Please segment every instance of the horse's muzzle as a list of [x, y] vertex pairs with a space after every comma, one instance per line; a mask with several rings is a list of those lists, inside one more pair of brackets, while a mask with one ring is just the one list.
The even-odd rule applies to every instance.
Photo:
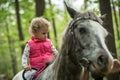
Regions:
[[109, 62], [112, 60], [110, 60], [108, 55], [104, 54], [100, 54], [102, 55], [96, 56], [96, 60], [92, 61], [91, 60], [90, 66], [90, 68], [89, 66], [92, 76], [93, 77], [95, 78], [105, 76], [107, 72], [108, 74], [109, 70], [110, 66], [111, 68], [112, 62]]

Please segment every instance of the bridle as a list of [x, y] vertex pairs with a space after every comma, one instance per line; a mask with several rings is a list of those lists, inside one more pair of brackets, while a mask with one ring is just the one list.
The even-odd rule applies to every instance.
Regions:
[[[79, 39], [75, 37], [75, 34], [74, 29], [77, 27], [73, 25], [75, 24], [75, 23], [81, 20], [84, 20], [82, 21], [87, 20], [92, 20], [97, 22], [101, 25], [103, 24], [101, 23], [100, 23], [98, 19], [93, 19], [89, 17], [88, 18], [82, 17], [77, 17], [79, 18], [75, 18], [70, 22], [68, 30], [70, 34], [71, 33], [73, 40], [74, 38], [73, 42], [74, 44], [80, 46], [79, 51], [80, 51], [86, 48], [86, 46], [83, 46], [79, 40], [77, 40]], [[71, 58], [72, 63], [74, 63], [74, 64], [82, 67], [82, 76], [81, 80], [88, 80], [89, 78], [89, 66], [91, 63], [88, 59], [84, 58], [82, 58], [81, 61], [85, 61], [87, 64], [88, 65], [84, 65], [79, 61], [74, 62]], [[75, 41], [74, 42], [74, 40], [75, 40]]]
[[[77, 59], [76, 62], [72, 60], [74, 59], [72, 58], [70, 58], [70, 59], [74, 65], [81, 66], [82, 68], [82, 72], [80, 73], [82, 73], [80, 77], [81, 80], [88, 80], [89, 78], [89, 69], [88, 66], [89, 68], [89, 63], [91, 63], [87, 60], [89, 59], [83, 58], [79, 61]], [[70, 22], [69, 26], [69, 30], [72, 36], [72, 38], [76, 41], [72, 42], [77, 44], [76, 45], [80, 46], [79, 51], [83, 51], [81, 50], [85, 49], [85, 46], [82, 45], [78, 39], [77, 37], [76, 39], [74, 32], [75, 26], [74, 25], [77, 21], [82, 20], [87, 20], [84, 18], [79, 17], [75, 19]], [[81, 63], [80, 62], [80, 61], [85, 61], [85, 63], [88, 63], [84, 65]], [[68, 54], [72, 57], [71, 55], [73, 54]], [[76, 56], [75, 55], [75, 57], [76, 57]]]

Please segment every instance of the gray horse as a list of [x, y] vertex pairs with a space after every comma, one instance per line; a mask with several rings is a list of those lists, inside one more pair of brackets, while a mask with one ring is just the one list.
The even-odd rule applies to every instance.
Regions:
[[[72, 19], [68, 26], [65, 30], [63, 36], [59, 54], [53, 63], [48, 66], [41, 74], [40, 73], [36, 79], [37, 80], [88, 80], [88, 74], [91, 74], [94, 78], [103, 76], [108, 74], [113, 71], [114, 63], [119, 63], [118, 61], [114, 59], [106, 46], [105, 42], [105, 38], [108, 34], [108, 32], [106, 30], [102, 25], [103, 21], [93, 13], [91, 12], [80, 13], [71, 8], [66, 5], [68, 12], [72, 18]], [[15, 80], [23, 80], [21, 75], [23, 71], [21, 71], [12, 79]]]

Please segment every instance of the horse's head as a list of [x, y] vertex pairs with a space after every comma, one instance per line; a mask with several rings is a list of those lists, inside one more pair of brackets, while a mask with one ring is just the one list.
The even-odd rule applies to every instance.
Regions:
[[102, 26], [102, 20], [93, 13], [91, 12], [82, 13], [78, 13], [78, 12], [71, 8], [66, 5], [67, 9], [69, 13], [72, 18], [72, 20], [66, 30], [65, 35], [67, 35], [63, 37], [63, 39], [65, 42], [65, 44], [68, 44], [68, 52], [71, 57], [72, 55], [72, 58], [75, 64], [87, 65], [89, 69], [89, 70], [92, 74], [93, 78], [94, 77], [106, 75], [109, 73], [113, 65], [113, 62], [114, 60], [105, 43], [105, 39], [108, 34], [107, 30]]

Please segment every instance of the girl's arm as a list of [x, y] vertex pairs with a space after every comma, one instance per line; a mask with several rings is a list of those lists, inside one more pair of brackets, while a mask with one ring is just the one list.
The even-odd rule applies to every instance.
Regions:
[[53, 54], [53, 58], [55, 59], [58, 54], [58, 52], [56, 48], [52, 45], [51, 47]]
[[31, 68], [29, 64], [29, 56], [30, 52], [29, 54], [30, 49], [29, 44], [26, 44], [22, 57], [22, 65], [25, 70], [30, 70]]

